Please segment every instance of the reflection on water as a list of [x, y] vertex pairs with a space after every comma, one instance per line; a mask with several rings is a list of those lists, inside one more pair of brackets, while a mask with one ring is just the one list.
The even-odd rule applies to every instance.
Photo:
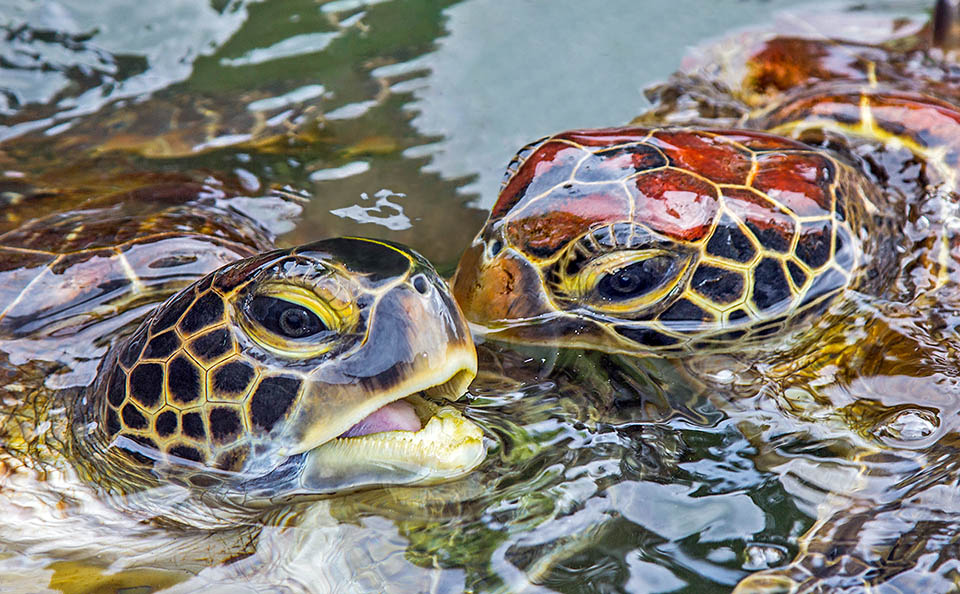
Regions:
[[639, 6], [632, 0], [614, 0], [602, 3], [565, 0], [550, 3], [522, 2], [507, 11], [498, 10], [496, 0], [475, 0], [458, 4], [447, 10], [449, 34], [438, 40], [438, 49], [413, 62], [428, 72], [427, 80], [413, 88], [414, 127], [424, 136], [438, 138], [438, 142], [416, 152], [434, 156], [427, 170], [450, 176], [477, 176], [459, 191], [477, 195], [474, 205], [484, 209], [493, 206], [504, 168], [518, 148], [538, 138], [566, 129], [623, 125], [648, 106], [642, 90], [653, 81], [662, 80], [676, 69], [688, 48], [714, 38], [734, 27], [768, 21], [777, 10], [797, 4], [784, 1], [737, 3], [682, 0], [675, 2], [649, 2]]
[[125, 98], [138, 99], [190, 77], [196, 59], [226, 42], [240, 27], [248, 16], [243, 2], [224, 3], [220, 6], [189, 0], [177, 0], [160, 5], [137, 7], [134, 11], [124, 2], [63, 3], [54, 1], [28, 3], [6, 0], [0, 3], [0, 28], [6, 35], [0, 51], [3, 65], [0, 69], [0, 112], [7, 121], [0, 128], [0, 139], [63, 123], [78, 115], [93, 113], [112, 101]]
[[[854, 320], [823, 331], [825, 350], [803, 359], [787, 346], [766, 360], [730, 356], [677, 362], [481, 345], [481, 375], [460, 407], [483, 426], [491, 453], [477, 472], [462, 481], [426, 488], [373, 490], [274, 513], [231, 530], [188, 533], [128, 517], [71, 484], [69, 472], [29, 480], [0, 473], [5, 522], [0, 534], [0, 568], [4, 590], [81, 592], [142, 586], [180, 591], [278, 588], [289, 591], [532, 591], [726, 592], [752, 572], [783, 566], [801, 552], [803, 562], [785, 570], [796, 580], [839, 558], [875, 561], [884, 553], [891, 583], [943, 592], [957, 579], [957, 451], [956, 298], [944, 293], [916, 306], [868, 302]], [[229, 185], [249, 194], [234, 206], [258, 220], [271, 216], [286, 245], [338, 234], [374, 236], [410, 244], [448, 272], [481, 224], [494, 196], [504, 167], [518, 146], [557, 129], [624, 123], [644, 108], [641, 89], [677, 68], [686, 49], [741, 25], [765, 22], [790, 2], [618, 2], [522, 2], [505, 11], [485, 0], [423, 2], [416, 0], [233, 2], [186, 0], [155, 6], [104, 1], [80, 7], [50, 1], [0, 3], [0, 139], [0, 233], [102, 193], [131, 188], [164, 174]], [[46, 380], [46, 368], [4, 368], [17, 384], [1, 389], [0, 419], [31, 381], [53, 389], [78, 381], [66, 372]], [[300, 223], [290, 231], [260, 198], [272, 190], [307, 199]], [[810, 25], [802, 7], [783, 26]], [[101, 565], [80, 562], [102, 547]], [[893, 5], [911, 15], [925, 2]], [[36, 348], [41, 359], [56, 347], [45, 341]]]
[[[492, 204], [503, 169], [517, 147], [544, 134], [568, 127], [624, 123], [644, 107], [643, 87], [675, 70], [686, 49], [737, 25], [764, 22], [783, 2], [723, 3], [705, 16], [699, 4], [652, 3], [636, 18], [665, 20], [670, 27], [644, 27], [638, 36], [634, 2], [522, 4], [505, 13], [480, 0], [459, 3], [403, 1], [317, 4], [304, 0], [279, 3], [205, 2], [190, 0], [165, 9], [163, 19], [150, 10], [104, 3], [78, 11], [54, 2], [42, 2], [29, 11], [16, 1], [1, 13], [10, 32], [29, 26], [81, 36], [81, 42], [56, 41], [24, 32], [1, 48], [16, 57], [28, 50], [56, 67], [16, 59], [1, 71], [4, 82], [29, 77], [23, 85], [5, 82], [0, 89], [12, 97], [7, 113], [0, 112], [0, 135], [11, 136], [38, 127], [65, 133], [50, 138], [34, 133], [14, 164], [0, 163], [5, 168], [22, 168], [45, 153], [60, 163], [62, 151], [110, 150], [166, 159], [162, 162], [127, 162], [100, 166], [149, 169], [201, 167], [306, 189], [319, 198], [308, 205], [304, 223], [285, 239], [291, 245], [321, 236], [344, 234], [374, 235], [410, 244], [442, 268], [450, 268], [486, 215], [466, 202], [484, 208]], [[330, 210], [353, 207], [365, 191], [369, 196], [382, 189], [407, 195], [405, 212], [415, 225], [407, 231], [328, 216]], [[140, 74], [110, 66], [111, 75], [87, 81], [86, 52], [112, 63], [125, 56], [138, 60]], [[104, 107], [94, 117], [69, 119], [76, 94], [84, 92], [86, 111]], [[554, 32], [576, 28], [577, 36], [558, 35]]]

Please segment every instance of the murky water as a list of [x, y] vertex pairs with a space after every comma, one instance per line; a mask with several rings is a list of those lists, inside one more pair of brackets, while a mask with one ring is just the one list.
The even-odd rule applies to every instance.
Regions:
[[[206, 590], [391, 591], [723, 592], [753, 572], [785, 565], [801, 551], [807, 530], [842, 547], [823, 553], [827, 563], [859, 547], [865, 559], [879, 542], [907, 579], [918, 562], [930, 591], [946, 591], [956, 583], [956, 432], [957, 428], [956, 299], [944, 295], [928, 305], [867, 302], [846, 322], [822, 330], [822, 353], [802, 357], [787, 344], [763, 361], [726, 355], [681, 362], [481, 344], [481, 374], [460, 407], [483, 425], [491, 449], [487, 460], [470, 478], [432, 488], [371, 490], [282, 512], [210, 538], [186, 535], [177, 544], [96, 502], [71, 503], [95, 535], [85, 542], [56, 508], [57, 484], [36, 498], [20, 529], [12, 519], [0, 533], [0, 591], [99, 591], [122, 588]], [[648, 106], [641, 89], [677, 69], [688, 49], [744, 25], [768, 23], [783, 8], [794, 9], [780, 24], [804, 30], [821, 26], [796, 1], [582, 1], [542, 2], [358, 0], [257, 2], [177, 1], [155, 6], [105, 1], [78, 6], [48, 1], [0, 2], [0, 190], [0, 232], [95, 193], [123, 187], [125, 173], [183, 173], [263, 195], [271, 188], [304, 198], [295, 227], [278, 222], [284, 246], [344, 233], [385, 238], [412, 245], [448, 273], [485, 218], [509, 158], [525, 142], [565, 128], [624, 124]], [[62, 189], [55, 202], [16, 203], [15, 196], [37, 189]], [[915, 16], [926, 3], [901, 2], [870, 8]], [[78, 549], [103, 547], [103, 564], [78, 563]], [[150, 556], [153, 543], [180, 549], [188, 564], [171, 555]]]

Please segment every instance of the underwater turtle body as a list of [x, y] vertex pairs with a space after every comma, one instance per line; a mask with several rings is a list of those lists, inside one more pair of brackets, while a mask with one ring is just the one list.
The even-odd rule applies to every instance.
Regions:
[[[236, 198], [224, 187], [175, 178], [130, 192], [104, 196], [24, 224], [0, 237], [0, 507], [19, 510], [20, 521], [7, 523], [0, 533], [6, 552], [57, 547], [64, 541], [43, 531], [56, 523], [42, 515], [61, 508], [73, 541], [73, 559], [89, 539], [91, 557], [108, 564], [112, 555], [142, 547], [162, 565], [160, 549], [176, 553], [178, 565], [193, 552], [208, 563], [217, 561], [208, 537], [200, 553], [182, 532], [183, 545], [167, 547], [140, 534], [111, 528], [103, 510], [86, 519], [87, 506], [97, 498], [152, 523], [228, 530], [270, 506], [376, 485], [432, 483], [459, 476], [476, 466], [485, 454], [480, 429], [442, 401], [459, 397], [476, 372], [476, 352], [462, 316], [442, 281], [424, 259], [406, 248], [379, 241], [354, 238], [327, 239], [293, 249], [273, 249], [271, 231], [237, 209], [255, 199]], [[224, 547], [235, 555], [250, 543], [244, 544]], [[38, 529], [24, 514], [34, 508]], [[97, 538], [115, 544], [98, 549]]]

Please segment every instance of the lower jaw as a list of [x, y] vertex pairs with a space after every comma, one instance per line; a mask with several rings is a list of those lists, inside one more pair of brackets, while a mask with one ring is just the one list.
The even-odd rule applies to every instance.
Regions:
[[412, 405], [424, 426], [418, 431], [388, 431], [355, 437], [337, 438], [307, 452], [299, 482], [304, 491], [318, 493], [331, 493], [378, 485], [424, 485], [453, 479], [466, 474], [478, 466], [485, 456], [481, 430], [454, 408], [447, 406], [440, 407], [418, 396], [405, 398]]

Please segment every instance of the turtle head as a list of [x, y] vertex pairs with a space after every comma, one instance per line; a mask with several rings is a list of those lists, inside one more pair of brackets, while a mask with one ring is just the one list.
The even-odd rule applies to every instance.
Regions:
[[119, 343], [106, 360], [96, 386], [99, 425], [110, 448], [123, 450], [158, 473], [165, 472], [198, 486], [221, 484], [251, 500], [329, 493], [371, 485], [425, 483], [462, 475], [477, 465], [484, 455], [481, 430], [451, 407], [437, 401], [459, 398], [476, 373], [476, 353], [467, 326], [441, 279], [423, 258], [404, 248], [376, 240], [341, 237], [230, 263], [175, 295], [155, 310], [130, 337]]
[[569, 132], [538, 141], [522, 150], [509, 166], [502, 190], [487, 222], [461, 260], [453, 282], [455, 296], [469, 320], [496, 339], [633, 353], [738, 348], [747, 340], [780, 332], [801, 313], [817, 310], [848, 285], [859, 255], [847, 217], [860, 215], [844, 196], [861, 197], [865, 181], [839, 162], [797, 142], [757, 132], [620, 128]]

